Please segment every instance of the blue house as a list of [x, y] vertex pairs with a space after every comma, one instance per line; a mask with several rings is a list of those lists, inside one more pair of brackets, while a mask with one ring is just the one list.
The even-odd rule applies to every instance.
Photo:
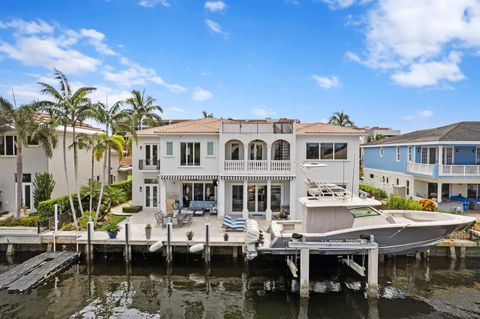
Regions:
[[480, 122], [460, 122], [436, 128], [416, 131], [409, 133], [362, 145], [364, 169], [364, 183], [384, 190], [390, 194], [396, 194], [413, 198], [426, 197], [436, 199], [439, 204], [445, 199], [455, 196], [472, 199], [480, 197]]

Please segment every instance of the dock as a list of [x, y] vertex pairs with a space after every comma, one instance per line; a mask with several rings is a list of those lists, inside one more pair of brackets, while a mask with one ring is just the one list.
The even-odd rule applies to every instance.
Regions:
[[0, 275], [0, 289], [6, 289], [10, 293], [25, 293], [36, 287], [45, 281], [62, 271], [76, 261], [79, 256], [79, 252], [65, 252], [46, 252], [36, 256], [18, 265], [6, 272]]

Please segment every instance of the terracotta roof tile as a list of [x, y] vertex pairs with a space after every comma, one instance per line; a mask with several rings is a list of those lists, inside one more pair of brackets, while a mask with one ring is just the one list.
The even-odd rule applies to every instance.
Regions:
[[202, 119], [186, 121], [181, 122], [174, 124], [151, 128], [143, 130], [137, 132], [137, 135], [145, 135], [164, 134], [187, 133], [219, 133], [220, 125], [223, 120], [215, 118], [202, 118]]
[[356, 128], [343, 127], [341, 126], [323, 123], [298, 123], [296, 129], [297, 133], [304, 134], [357, 134], [362, 135], [360, 134], [365, 134], [365, 130]]

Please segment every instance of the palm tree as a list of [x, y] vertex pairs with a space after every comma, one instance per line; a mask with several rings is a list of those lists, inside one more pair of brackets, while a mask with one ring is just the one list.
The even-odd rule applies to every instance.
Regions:
[[208, 113], [208, 112], [204, 110], [203, 112], [202, 110], [202, 114], [204, 118], [212, 118], [214, 116], [213, 113]]
[[[97, 133], [91, 134], [80, 133], [77, 137], [77, 145], [80, 150], [84, 149], [87, 151], [91, 151], [91, 166], [90, 179], [88, 185], [91, 188], [94, 181], [95, 153], [95, 149], [99, 142], [99, 136]], [[93, 192], [94, 191], [90, 190], [89, 195], [89, 211], [93, 211]], [[100, 161], [100, 158], [96, 159]]]
[[81, 87], [73, 93], [69, 81], [63, 73], [55, 69], [54, 73], [54, 77], [59, 83], [59, 91], [51, 85], [43, 82], [39, 82], [42, 94], [50, 96], [54, 101], [41, 101], [42, 109], [48, 112], [51, 117], [54, 124], [63, 127], [63, 148], [64, 168], [68, 193], [74, 224], [77, 225], [76, 211], [70, 189], [69, 178], [67, 166], [67, 129], [69, 126], [72, 130], [75, 186], [77, 193], [77, 198], [81, 214], [83, 215], [83, 210], [79, 184], [78, 181], [78, 148], [76, 138], [76, 128], [88, 118], [92, 116], [92, 106], [91, 101], [88, 95], [97, 89], [90, 87]]
[[343, 112], [343, 109], [342, 111], [333, 113], [333, 114], [329, 119], [329, 124], [331, 124], [346, 127], [355, 127], [355, 125], [354, 123], [347, 114]]
[[36, 110], [34, 105], [23, 105], [16, 108], [8, 101], [0, 96], [0, 132], [11, 131], [15, 130], [16, 164], [16, 191], [17, 195], [16, 200], [16, 217], [19, 218], [23, 201], [22, 183], [23, 181], [23, 148], [28, 145], [29, 139], [37, 141], [41, 144], [47, 156], [51, 157], [57, 142], [55, 128], [47, 123], [42, 123], [35, 120]]
[[161, 116], [156, 112], [162, 113], [163, 111], [162, 107], [155, 104], [155, 99], [150, 96], [145, 97], [145, 89], [142, 93], [138, 90], [133, 90], [131, 97], [126, 99], [125, 103], [131, 107], [130, 113], [133, 118], [135, 129], [139, 130], [143, 129], [143, 125], [154, 126], [161, 120]]

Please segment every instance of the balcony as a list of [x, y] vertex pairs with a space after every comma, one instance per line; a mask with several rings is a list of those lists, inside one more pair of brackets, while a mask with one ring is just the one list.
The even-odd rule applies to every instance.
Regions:
[[292, 161], [288, 160], [246, 160], [248, 161], [240, 160], [224, 160], [224, 170], [225, 174], [252, 175], [290, 175], [294, 174], [294, 166]]
[[272, 123], [251, 123], [245, 122], [243, 123], [222, 123], [221, 130], [223, 134], [241, 134], [245, 133], [264, 134], [293, 134], [293, 123], [274, 122]]
[[146, 161], [142, 159], [138, 161], [138, 166], [139, 170], [144, 171], [159, 171], [160, 169], [160, 160], [155, 161], [157, 162], [150, 161]]
[[452, 176], [465, 177], [469, 176], [476, 177], [480, 177], [480, 165], [439, 165], [439, 176]]
[[407, 165], [407, 171], [411, 173], [425, 175], [429, 176], [433, 176], [434, 172], [434, 167], [435, 169], [436, 164], [429, 164], [417, 163], [409, 162]]

